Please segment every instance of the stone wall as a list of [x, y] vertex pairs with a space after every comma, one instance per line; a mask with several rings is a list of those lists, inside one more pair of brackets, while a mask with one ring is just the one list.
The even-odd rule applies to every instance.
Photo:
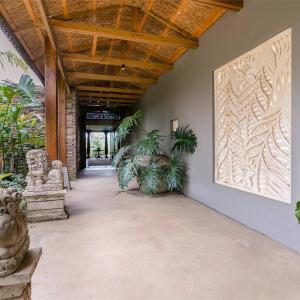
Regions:
[[74, 93], [68, 94], [67, 92], [66, 97], [66, 118], [67, 126], [66, 130], [67, 148], [67, 165], [69, 176], [76, 177], [78, 174], [79, 151], [78, 128], [78, 104], [76, 94]]

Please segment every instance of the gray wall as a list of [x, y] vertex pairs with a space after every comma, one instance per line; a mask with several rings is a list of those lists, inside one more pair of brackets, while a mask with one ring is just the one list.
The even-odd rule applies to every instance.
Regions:
[[[300, 35], [300, 0], [245, 0], [244, 9], [237, 13], [228, 13], [224, 16], [204, 35], [200, 38], [198, 50], [189, 50], [175, 65], [175, 70], [163, 76], [157, 85], [149, 88], [140, 105], [145, 111], [144, 124], [146, 128], [160, 128], [165, 135], [169, 133], [170, 120], [178, 117], [180, 126], [189, 124], [198, 136], [199, 146], [195, 154], [187, 160], [189, 177], [185, 189], [185, 194], [205, 204], [210, 207], [295, 249], [300, 251], [300, 227], [297, 223], [294, 214], [295, 200], [300, 199]], [[213, 183], [213, 155], [214, 151], [213, 144], [214, 131], [213, 124], [213, 70], [219, 67], [249, 50], [289, 27], [293, 28], [292, 92], [292, 206]]]

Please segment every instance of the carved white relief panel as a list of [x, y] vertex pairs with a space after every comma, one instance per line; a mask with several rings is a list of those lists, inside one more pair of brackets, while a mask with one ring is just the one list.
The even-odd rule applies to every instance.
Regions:
[[215, 182], [221, 184], [260, 195], [287, 203], [291, 203], [291, 29], [288, 29], [254, 49], [216, 70], [214, 74], [215, 100]]

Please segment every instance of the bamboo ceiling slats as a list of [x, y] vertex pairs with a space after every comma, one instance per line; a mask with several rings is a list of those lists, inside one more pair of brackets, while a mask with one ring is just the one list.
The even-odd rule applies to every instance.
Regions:
[[117, 106], [116, 100], [125, 100], [121, 94], [133, 96], [134, 100], [138, 100], [135, 95], [141, 95], [150, 84], [155, 84], [161, 74], [172, 70], [174, 62], [187, 50], [198, 46], [198, 38], [228, 10], [235, 11], [242, 9], [243, 0], [46, 0], [0, 0], [0, 11], [40, 71], [44, 73], [44, 52], [43, 48], [44, 36], [49, 36], [52, 46], [57, 50], [58, 64], [61, 72], [65, 77], [71, 88], [77, 89], [80, 97], [96, 96], [100, 93], [109, 93]]

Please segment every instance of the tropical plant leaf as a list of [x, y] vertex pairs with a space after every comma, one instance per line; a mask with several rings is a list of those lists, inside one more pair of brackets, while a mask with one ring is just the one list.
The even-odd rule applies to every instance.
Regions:
[[299, 224], [300, 222], [300, 202], [299, 200], [296, 204], [295, 215], [298, 221]]
[[120, 142], [124, 140], [130, 132], [134, 126], [137, 126], [139, 121], [140, 121], [143, 116], [143, 111], [141, 109], [134, 113], [134, 114], [123, 119], [121, 123], [118, 127], [116, 131], [117, 134], [116, 139], [117, 142]]
[[112, 166], [117, 167], [118, 167], [121, 162], [123, 159], [123, 158], [128, 152], [131, 148], [131, 146], [127, 145], [119, 149], [119, 150], [115, 155], [112, 161]]
[[156, 161], [155, 160], [151, 160], [147, 167], [141, 167], [138, 171], [137, 179], [141, 189], [144, 193], [149, 194], [153, 194], [157, 193], [158, 190], [162, 180], [161, 181], [162, 173], [162, 168], [160, 164]]
[[124, 190], [124, 188], [128, 186], [129, 182], [136, 176], [137, 176], [137, 170], [133, 159], [131, 157], [130, 159], [124, 160], [119, 164], [118, 173], [118, 179], [119, 185], [122, 190]]
[[25, 74], [24, 73], [21, 77], [17, 86], [18, 91], [23, 97], [28, 98], [31, 100], [35, 100], [35, 86], [33, 80], [29, 75]]
[[2, 180], [6, 178], [8, 178], [12, 176], [12, 173], [8, 173], [4, 174], [0, 174], [0, 180]]
[[151, 130], [148, 134], [147, 132], [146, 137], [137, 143], [135, 148], [138, 155], [151, 155], [158, 154], [160, 150], [160, 141], [162, 138], [160, 134], [160, 130], [156, 129], [153, 130]]
[[188, 154], [192, 154], [194, 153], [197, 146], [197, 138], [195, 134], [192, 129], [189, 129], [187, 125], [186, 127], [180, 127], [175, 131], [173, 131], [171, 135], [171, 139], [175, 140], [175, 143], [172, 148], [172, 152], [176, 152], [180, 154], [184, 152]]
[[164, 166], [164, 174], [163, 178], [167, 185], [169, 191], [175, 191], [173, 190], [181, 191], [183, 186], [185, 174], [185, 169], [181, 161], [175, 156], [174, 156], [170, 158], [169, 163], [165, 168]]

